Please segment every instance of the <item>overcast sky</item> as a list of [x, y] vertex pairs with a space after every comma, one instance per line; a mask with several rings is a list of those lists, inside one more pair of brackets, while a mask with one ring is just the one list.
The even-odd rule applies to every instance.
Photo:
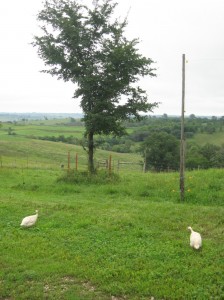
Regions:
[[[142, 54], [154, 60], [157, 74], [156, 78], [148, 78], [141, 81], [140, 85], [147, 90], [150, 102], [161, 102], [159, 108], [154, 110], [155, 114], [181, 115], [182, 54], [186, 54], [186, 114], [218, 116], [224, 115], [224, 0], [116, 0], [119, 4], [114, 15], [124, 17], [128, 12], [127, 38], [140, 38], [139, 50]], [[44, 67], [43, 62], [38, 58], [36, 49], [30, 45], [33, 35], [38, 34], [38, 24], [36, 20], [36, 15], [43, 7], [42, 0], [10, 0], [0, 2], [0, 36], [1, 40], [0, 57], [0, 112], [81, 112], [78, 101], [72, 98], [75, 86], [57, 79], [48, 74], [39, 73]]]

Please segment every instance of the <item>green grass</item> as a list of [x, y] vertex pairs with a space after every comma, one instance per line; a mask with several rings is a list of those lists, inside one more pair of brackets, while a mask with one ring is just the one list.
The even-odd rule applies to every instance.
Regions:
[[[78, 168], [86, 170], [87, 162], [87, 154], [81, 146], [73, 145], [70, 144], [32, 139], [17, 135], [9, 135], [1, 131], [5, 134], [0, 137], [0, 166], [21, 167], [50, 168], [59, 168], [62, 163], [67, 167], [68, 153], [69, 150], [71, 154], [71, 167], [74, 167], [75, 163], [75, 155], [78, 154]], [[143, 168], [139, 165], [137, 165], [142, 159], [141, 154], [129, 153], [131, 154], [111, 152], [97, 149], [95, 154], [96, 166], [98, 161], [109, 159], [109, 156], [112, 155], [113, 166], [116, 170], [118, 161], [123, 161], [128, 162], [131, 164], [126, 166], [130, 169], [136, 169], [140, 171]], [[124, 164], [121, 169], [125, 168]]]
[[224, 142], [224, 133], [222, 132], [216, 132], [212, 134], [204, 133], [199, 133], [195, 135], [193, 139], [191, 139], [189, 140], [195, 141], [198, 145], [202, 146], [206, 144], [207, 143], [213, 144], [219, 146], [221, 146]]
[[[113, 298], [120, 300], [128, 299], [132, 300], [167, 299], [224, 299], [223, 265], [224, 241], [223, 235], [224, 217], [223, 201], [224, 197], [224, 169], [214, 170], [187, 172], [185, 178], [185, 203], [179, 203], [179, 173], [152, 173], [142, 174], [140, 166], [135, 166], [142, 158], [137, 154], [110, 153], [100, 150], [96, 150], [96, 160], [108, 159], [111, 154], [115, 173], [113, 178], [108, 177], [108, 173], [102, 173], [89, 182], [88, 173], [76, 172], [66, 182], [67, 170], [60, 170], [60, 163], [67, 165], [67, 153], [71, 150], [71, 165], [74, 169], [74, 155], [78, 153], [80, 170], [86, 171], [87, 156], [82, 147], [60, 143], [38, 140], [25, 137], [33, 135], [73, 135], [74, 130], [83, 131], [79, 126], [70, 127], [56, 124], [57, 120], [23, 125], [4, 124], [0, 132], [0, 299], [35, 299], [108, 300]], [[203, 235], [203, 248], [199, 251], [193, 251], [189, 245], [189, 233], [186, 228], [190, 225]], [[35, 227], [28, 229], [21, 229], [19, 225], [23, 217], [33, 213], [39, 208], [39, 220]], [[124, 166], [120, 168], [119, 175], [116, 166], [118, 160], [131, 163], [129, 171], [123, 172]], [[14, 127], [16, 135], [7, 135], [7, 127]]]
[[49, 124], [41, 124], [16, 124], [18, 125], [4, 123], [0, 131], [0, 134], [1, 138], [5, 138], [3, 137], [8, 134], [8, 128], [10, 127], [13, 131], [14, 134], [21, 137], [27, 137], [31, 138], [33, 137], [37, 138], [47, 136], [53, 136], [57, 137], [61, 135], [65, 137], [73, 136], [77, 138], [83, 138], [84, 128], [83, 126], [75, 126], [77, 125], [72, 126], [60, 124], [53, 124], [49, 121], [48, 120]]
[[[223, 266], [224, 241], [223, 236], [224, 213], [223, 204], [224, 193], [223, 170], [194, 171], [186, 174], [186, 195], [184, 204], [179, 202], [179, 175], [175, 173], [150, 173], [144, 174], [131, 172], [127, 174], [120, 174], [120, 180], [107, 183], [102, 181], [86, 184], [82, 180], [75, 184], [58, 181], [65, 171], [48, 170], [14, 169], [0, 168], [0, 241], [1, 245], [0, 260], [0, 299], [110, 299], [115, 296], [119, 299], [185, 299], [220, 299], [224, 298]], [[189, 232], [185, 229], [190, 225], [203, 235], [203, 248], [199, 251], [192, 250], [189, 245]], [[35, 227], [21, 230], [19, 224], [24, 216], [34, 213], [35, 209], [39, 209], [39, 220]]]

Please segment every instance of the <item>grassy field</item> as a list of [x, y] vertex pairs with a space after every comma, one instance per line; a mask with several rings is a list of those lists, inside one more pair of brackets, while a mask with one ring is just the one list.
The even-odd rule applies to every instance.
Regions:
[[[23, 121], [18, 122], [14, 123], [2, 123], [2, 129], [0, 126], [0, 138], [4, 138], [8, 133], [9, 126], [13, 133], [19, 137], [24, 138], [22, 137], [33, 138], [39, 138], [47, 136], [51, 137], [53, 136], [58, 137], [62, 135], [66, 138], [72, 136], [81, 139], [84, 133], [85, 127], [80, 125], [80, 120], [77, 120], [77, 122], [69, 123], [69, 119], [55, 119], [51, 120], [35, 120], [23, 122]], [[223, 144], [223, 139], [224, 135], [223, 132], [216, 132], [212, 134], [206, 133], [196, 133], [194, 137], [187, 140], [196, 142], [198, 145], [202, 146], [208, 143], [220, 146]], [[126, 132], [130, 134], [137, 129], [140, 130], [141, 127], [128, 127]], [[143, 126], [142, 129], [147, 130]]]
[[[86, 154], [82, 147], [28, 138], [36, 130], [41, 135], [60, 135], [62, 130], [69, 131], [71, 127], [54, 126], [53, 120], [50, 124], [43, 125], [33, 124], [15, 126], [16, 135], [8, 135], [6, 123], [0, 130], [0, 299], [21, 300], [25, 299], [118, 300], [141, 300], [184, 299], [224, 299], [224, 281], [223, 277], [224, 261], [224, 188], [224, 169], [187, 172], [185, 178], [185, 203], [179, 203], [179, 173], [142, 173], [140, 168], [136, 171], [130, 169], [125, 172], [114, 167], [115, 177], [111, 177], [104, 171], [91, 183], [87, 181], [88, 174], [79, 181], [81, 173], [74, 172], [74, 182], [66, 182], [60, 179], [67, 177], [67, 171], [60, 168], [60, 163], [67, 164], [67, 151], [71, 151], [73, 169], [75, 152], [79, 155], [80, 170], [86, 170]], [[125, 161], [134, 166], [142, 159], [139, 154], [120, 154], [97, 150], [96, 159], [107, 159], [111, 153], [113, 161]], [[201, 250], [195, 251], [190, 248], [187, 226], [191, 226], [202, 234], [203, 246]], [[37, 208], [39, 212], [39, 219], [34, 227], [27, 229], [20, 229], [20, 223], [23, 217], [34, 213]]]
[[198, 145], [202, 146], [206, 144], [207, 143], [213, 144], [219, 146], [221, 146], [224, 142], [224, 136], [223, 132], [216, 132], [212, 134], [204, 133], [199, 133], [195, 135], [193, 139], [191, 139], [189, 140], [195, 141]]
[[[10, 127], [15, 136], [16, 135], [20, 137], [26, 137], [31, 138], [33, 137], [38, 138], [46, 136], [53, 136], [57, 137], [61, 135], [63, 135], [66, 137], [73, 136], [77, 138], [83, 138], [84, 128], [83, 126], [74, 126], [58, 123], [58, 120], [48, 120], [39, 123], [39, 121], [33, 121], [30, 123], [19, 123], [15, 124], [3, 123], [3, 125], [0, 131], [0, 136], [3, 137], [8, 133]], [[66, 120], [63, 121], [66, 122]]]
[[[0, 260], [0, 299], [149, 299], [153, 298], [158, 299], [224, 299], [223, 271], [224, 263], [224, 243], [223, 232], [224, 216], [223, 199], [224, 193], [223, 170], [194, 171], [186, 174], [186, 192], [185, 203], [179, 203], [179, 194], [178, 189], [179, 177], [177, 173], [161, 174], [144, 174], [138, 173], [120, 174], [119, 180], [115, 182], [87, 184], [74, 184], [58, 181], [65, 171], [0, 168], [0, 241], [1, 245]], [[186, 228], [190, 225], [203, 235], [203, 248], [199, 251], [192, 250], [189, 245], [189, 233]], [[19, 225], [24, 216], [34, 213], [39, 208], [39, 219], [35, 227], [28, 229], [21, 229]]]
[[[19, 165], [27, 165], [27, 160], [32, 161], [30, 164], [35, 165], [33, 161], [37, 161], [39, 165], [42, 160], [50, 165], [58, 165], [67, 163], [67, 155], [68, 151], [72, 151], [79, 155], [80, 166], [86, 164], [86, 153], [81, 146], [44, 141], [38, 140], [45, 137], [55, 137], [64, 136], [65, 138], [72, 137], [82, 140], [85, 128], [81, 126], [80, 120], [75, 120], [77, 121], [71, 124], [70, 119], [53, 119], [49, 120], [36, 120], [2, 123], [0, 130], [0, 157], [4, 157], [4, 160], [7, 164], [16, 165], [19, 161], [24, 160]], [[223, 132], [217, 132], [212, 134], [196, 134], [194, 138], [187, 140], [196, 142], [198, 145], [202, 146], [208, 143], [221, 146], [223, 143]], [[119, 154], [114, 152], [112, 154], [116, 165], [118, 160], [133, 163], [133, 166], [144, 160], [139, 153]], [[98, 149], [96, 152], [96, 160], [102, 160], [107, 159], [110, 154], [106, 151], [102, 151]], [[131, 133], [136, 130], [136, 127], [129, 127], [126, 132]], [[135, 147], [139, 148], [139, 143], [135, 142]], [[135, 167], [131, 169], [141, 169], [141, 167]]]
[[[58, 169], [62, 164], [67, 167], [68, 161], [68, 152], [70, 152], [71, 158], [71, 167], [74, 167], [76, 153], [78, 156], [78, 168], [82, 170], [87, 168], [87, 154], [83, 147], [65, 143], [40, 140], [33, 138], [35, 133], [39, 132], [39, 135], [46, 136], [58, 136], [62, 133], [65, 137], [69, 129], [70, 131], [70, 136], [73, 128], [73, 133], [76, 137], [75, 130], [82, 130], [80, 138], [83, 133], [84, 129], [79, 126], [74, 130], [74, 128], [70, 126], [36, 125], [17, 125], [12, 128], [16, 134], [8, 135], [8, 124], [4, 124], [0, 129], [0, 166], [15, 167], [21, 167], [25, 168], [29, 167], [38, 168]], [[132, 153], [122, 153], [110, 152], [98, 149], [96, 150], [95, 157], [96, 167], [100, 161], [109, 159], [109, 156], [112, 155], [113, 164], [114, 168], [117, 168], [118, 161], [126, 162], [130, 164], [125, 166], [131, 169], [142, 170], [142, 166], [138, 163], [143, 161], [140, 154]], [[124, 165], [119, 168], [125, 168]]]

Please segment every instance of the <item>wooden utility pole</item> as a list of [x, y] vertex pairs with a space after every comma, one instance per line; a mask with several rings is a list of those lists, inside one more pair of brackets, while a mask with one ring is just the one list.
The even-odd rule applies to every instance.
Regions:
[[184, 174], [185, 168], [185, 145], [184, 126], [184, 122], [185, 104], [185, 54], [183, 54], [182, 59], [182, 100], [181, 119], [181, 132], [180, 151], [180, 200], [183, 201], [184, 201], [185, 180]]
[[68, 151], [68, 174], [70, 171], [70, 151]]
[[76, 167], [76, 172], [78, 169], [78, 154], [76, 153], [75, 159]]

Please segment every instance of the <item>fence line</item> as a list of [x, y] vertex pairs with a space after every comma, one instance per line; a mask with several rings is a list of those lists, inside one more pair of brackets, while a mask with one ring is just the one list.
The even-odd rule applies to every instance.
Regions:
[[145, 170], [145, 166], [143, 162], [136, 163], [132, 162], [127, 162], [118, 160], [117, 163], [117, 170], [119, 171], [122, 165], [123, 167], [124, 165], [127, 166], [127, 165], [134, 166], [140, 166], [140, 168], [143, 172]]
[[[88, 166], [87, 163], [87, 158], [85, 163], [82, 156], [81, 159], [77, 154], [73, 157], [69, 151], [66, 158], [66, 155], [63, 160], [59, 161], [52, 162], [46, 161], [47, 162], [40, 161], [33, 159], [28, 158], [30, 157], [24, 158], [16, 158], [5, 156], [0, 156], [0, 168], [12, 168], [33, 169], [41, 169], [45, 170], [49, 169], [51, 170], [55, 169], [61, 170], [59, 169], [76, 170], [86, 170]], [[108, 159], [95, 159], [94, 162], [97, 169], [103, 169], [108, 170], [109, 173], [113, 171], [113, 172], [126, 171], [138, 171], [142, 172], [143, 171], [142, 167], [144, 163], [131, 162], [127, 162], [113, 159], [112, 155], [109, 155]]]
[[[70, 160], [68, 164], [68, 157], [64, 159], [61, 163], [57, 161], [53, 162], [46, 162], [35, 160], [29, 159], [11, 158], [7, 156], [0, 156], [0, 168], [23, 169], [49, 170], [58, 170], [62, 169], [63, 170], [80, 171], [84, 171], [88, 169], [87, 158], [85, 163], [82, 157], [80, 160], [77, 154], [73, 159], [69, 158]], [[95, 165], [97, 169], [103, 169], [109, 172], [126, 172], [130, 171], [141, 172], [146, 172], [144, 162], [132, 162], [116, 160], [113, 160], [111, 155], [108, 159], [103, 159], [95, 160]], [[152, 170], [146, 170], [152, 172], [178, 172], [178, 170], [173, 170], [168, 168], [167, 170], [162, 170], [158, 171]], [[198, 165], [198, 168], [190, 169], [189, 170], [195, 171], [204, 169]], [[219, 168], [212, 168], [215, 169], [221, 169]]]
[[[25, 169], [56, 170], [64, 169], [67, 170], [76, 170], [82, 171], [87, 170], [88, 166], [87, 164], [87, 160], [82, 156], [79, 157], [77, 153], [73, 156], [69, 153], [61, 160], [55, 160], [55, 162], [33, 160], [28, 157], [21, 158], [17, 157], [16, 158], [5, 156], [0, 156], [0, 168], [18, 168]], [[145, 166], [144, 162], [135, 162], [116, 160], [113, 159], [112, 154], [106, 159], [99, 159], [94, 161], [95, 165], [97, 169], [103, 169], [108, 170], [109, 173], [113, 171], [114, 172], [123, 172], [130, 171], [145, 172]], [[168, 168], [167, 170], [161, 170], [161, 172], [174, 172], [179, 170], [173, 170]], [[192, 170], [198, 170], [203, 169], [199, 165], [198, 168]], [[148, 170], [152, 172], [154, 170]]]

